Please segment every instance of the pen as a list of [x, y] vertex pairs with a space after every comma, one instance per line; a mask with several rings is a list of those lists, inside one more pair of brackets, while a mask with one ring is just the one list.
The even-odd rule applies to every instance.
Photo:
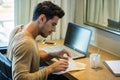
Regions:
[[44, 44], [56, 44], [53, 42], [44, 42]]

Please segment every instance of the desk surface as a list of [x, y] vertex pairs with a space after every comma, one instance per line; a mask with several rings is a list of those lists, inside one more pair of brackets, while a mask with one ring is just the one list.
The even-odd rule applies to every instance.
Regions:
[[[94, 69], [90, 68], [90, 66], [89, 55], [88, 56], [88, 57], [75, 60], [75, 61], [85, 63], [86, 65], [86, 69], [81, 71], [77, 71], [65, 73], [64, 76], [65, 76], [71, 80], [120, 80], [120, 77], [115, 77], [110, 71], [103, 63], [104, 60], [120, 60], [120, 57], [118, 57], [109, 53], [105, 51], [101, 50], [100, 53], [101, 57], [100, 55], [100, 67], [98, 69]], [[89, 50], [89, 54], [90, 54], [95, 53], [96, 53], [98, 49], [95, 47], [91, 45], [90, 44]], [[44, 44], [41, 42], [38, 43], [40, 49], [44, 47], [50, 46], [54, 46], [51, 44]], [[58, 45], [63, 44], [63, 40], [55, 40], [51, 41], [56, 43], [56, 45]]]

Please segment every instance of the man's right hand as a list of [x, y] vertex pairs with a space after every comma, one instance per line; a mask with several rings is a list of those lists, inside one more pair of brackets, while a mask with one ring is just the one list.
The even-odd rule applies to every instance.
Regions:
[[63, 59], [59, 59], [61, 60], [55, 62], [49, 66], [47, 68], [49, 74], [52, 73], [60, 72], [61, 71], [65, 71], [68, 67], [68, 60]]

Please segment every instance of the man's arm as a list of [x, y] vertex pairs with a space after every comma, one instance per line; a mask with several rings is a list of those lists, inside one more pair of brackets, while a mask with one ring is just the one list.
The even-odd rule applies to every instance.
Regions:
[[40, 64], [43, 64], [41, 65], [47, 64], [45, 62], [50, 60], [55, 57], [51, 56], [53, 55], [49, 55], [52, 53], [47, 53], [41, 50], [39, 53], [40, 55]]
[[[61, 58], [66, 59], [71, 56], [70, 53], [71, 52], [69, 52], [64, 49], [63, 50], [56, 52], [51, 53], [47, 53], [43, 51], [40, 51], [41, 62], [49, 61], [50, 59], [55, 58]], [[66, 54], [67, 56], [67, 57], [63, 55]]]
[[[31, 40], [29, 39], [24, 43], [20, 43], [22, 42], [17, 43], [17, 45], [14, 45], [13, 53], [14, 55], [13, 54], [12, 68], [13, 80], [46, 80], [48, 75], [48, 69], [46, 68], [39, 70], [39, 65], [37, 65], [37, 63], [39, 64], [39, 58], [36, 57], [36, 62], [34, 62], [34, 64], [31, 63], [35, 53], [33, 49], [35, 48], [31, 47], [34, 45], [30, 44], [32, 42], [28, 42]], [[37, 67], [35, 67], [33, 69], [33, 65]]]

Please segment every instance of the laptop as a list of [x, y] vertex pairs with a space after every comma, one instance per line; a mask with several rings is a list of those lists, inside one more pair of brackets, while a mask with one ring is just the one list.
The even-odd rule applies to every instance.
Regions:
[[76, 58], [86, 57], [88, 53], [88, 50], [91, 38], [92, 32], [91, 30], [80, 25], [79, 25], [72, 23], [68, 23], [68, 26], [65, 38], [64, 43], [63, 45], [53, 46], [43, 48], [44, 51], [47, 52], [55, 52], [59, 51], [63, 49], [65, 49], [69, 51], [70, 51], [72, 59], [78, 59]]

